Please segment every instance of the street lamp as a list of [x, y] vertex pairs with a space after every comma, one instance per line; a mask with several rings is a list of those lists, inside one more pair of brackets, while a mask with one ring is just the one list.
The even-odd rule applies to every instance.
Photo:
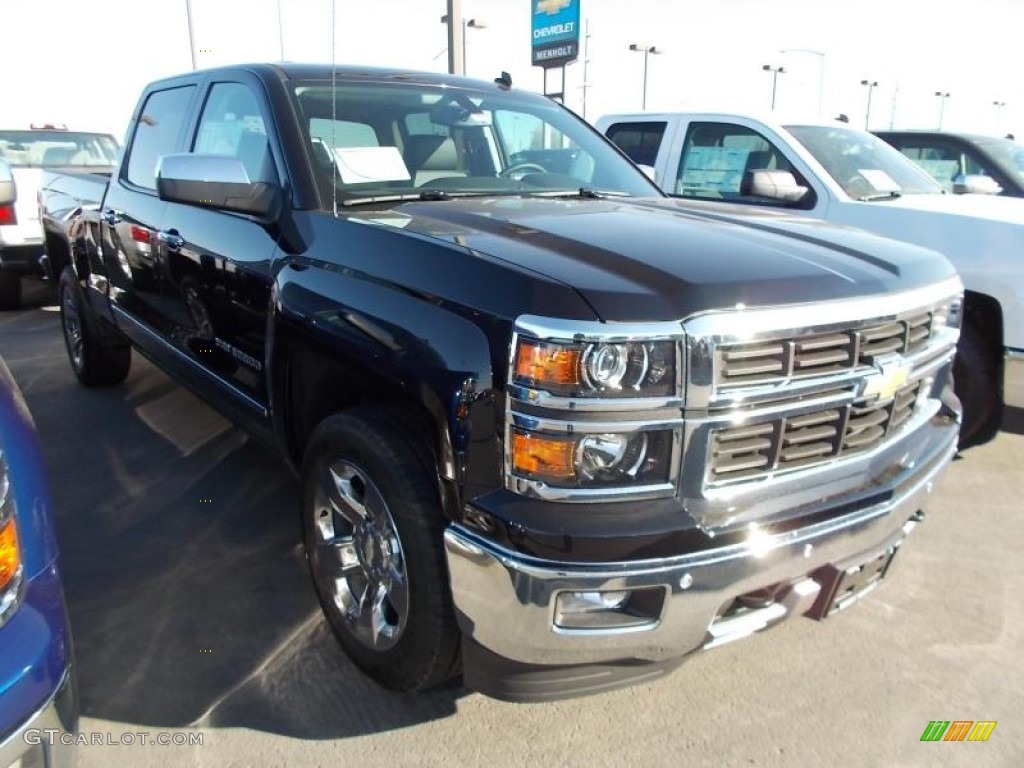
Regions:
[[185, 0], [188, 32], [189, 39], [192, 70], [196, 70], [197, 68], [195, 43], [193, 27], [191, 0]]
[[868, 130], [870, 119], [872, 98], [873, 90], [879, 85], [878, 81], [872, 81], [865, 79], [860, 81], [862, 86], [867, 86], [868, 90], [865, 121], [865, 130]]
[[781, 54], [796, 53], [802, 53], [812, 55], [819, 57], [818, 117], [822, 117], [823, 112], [825, 65], [825, 59], [826, 55], [824, 52], [811, 49], [784, 49], [780, 51]]
[[648, 59], [650, 55], [659, 55], [664, 53], [664, 50], [653, 45], [630, 44], [629, 50], [644, 53], [644, 66], [643, 85], [642, 108], [646, 109], [647, 84], [648, 74]]
[[[462, 54], [461, 67], [461, 75], [467, 75], [466, 54], [466, 31], [468, 28], [479, 29], [483, 29], [487, 28], [487, 24], [484, 20], [475, 18], [469, 19], [461, 18], [462, 33], [461, 38], [461, 50]], [[442, 24], [449, 24], [449, 17], [446, 13], [440, 20]], [[456, 67], [450, 67], [451, 70]]]
[[952, 95], [948, 92], [937, 91], [933, 94], [940, 99], [940, 104], [938, 124], [938, 130], [942, 129], [946, 100]]
[[762, 71], [767, 71], [772, 73], [772, 89], [771, 108], [774, 112], [776, 102], [777, 86], [778, 75], [787, 72], [783, 66], [775, 66], [766, 64], [762, 66]]
[[1002, 110], [1006, 106], [1006, 102], [996, 100], [991, 103], [996, 107], [996, 113], [995, 132], [998, 133], [1001, 121]]

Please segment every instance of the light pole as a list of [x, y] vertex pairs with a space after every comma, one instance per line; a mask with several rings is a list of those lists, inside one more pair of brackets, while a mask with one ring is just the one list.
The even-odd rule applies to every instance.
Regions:
[[826, 55], [824, 52], [811, 49], [784, 49], [780, 51], [781, 54], [794, 53], [802, 53], [812, 55], [819, 57], [818, 112], [820, 118], [823, 114], [824, 87], [825, 69], [825, 61]]
[[872, 81], [865, 79], [860, 80], [862, 86], [866, 86], [868, 90], [865, 121], [865, 130], [868, 130], [870, 120], [872, 99], [873, 90], [880, 85], [877, 81]]
[[995, 100], [992, 103], [996, 110], [995, 133], [998, 133], [1000, 127], [1002, 111], [1005, 106], [1006, 106], [1006, 102]]
[[942, 129], [946, 100], [952, 95], [948, 92], [937, 91], [933, 94], [940, 99], [940, 104], [938, 124], [938, 130]]
[[463, 30], [462, 51], [463, 49], [463, 73], [465, 76], [468, 72], [466, 49], [466, 31], [468, 28], [477, 29], [484, 29], [488, 26], [484, 20], [475, 18], [471, 18], [467, 22], [466, 18], [462, 20]]
[[[467, 75], [466, 54], [466, 31], [468, 28], [479, 29], [483, 29], [487, 28], [487, 24], [484, 20], [475, 18], [469, 19], [461, 18], [461, 39], [460, 43], [461, 51], [461, 61], [457, 62], [452, 61], [453, 56], [449, 55], [449, 69], [452, 74], [456, 73], [452, 70], [460, 69], [462, 75]], [[441, 17], [441, 23], [445, 24], [449, 24], [449, 17], [447, 14]]]
[[773, 112], [776, 104], [777, 85], [778, 76], [787, 72], [783, 66], [775, 66], [768, 64], [762, 65], [762, 71], [772, 72], [772, 87], [771, 108]]
[[186, 12], [190, 49], [192, 69], [195, 70], [197, 69], [195, 44], [192, 17], [191, 0], [186, 0]]
[[644, 53], [644, 65], [643, 86], [642, 109], [646, 110], [647, 85], [648, 73], [648, 59], [650, 55], [660, 55], [665, 51], [653, 45], [630, 44], [629, 50]]

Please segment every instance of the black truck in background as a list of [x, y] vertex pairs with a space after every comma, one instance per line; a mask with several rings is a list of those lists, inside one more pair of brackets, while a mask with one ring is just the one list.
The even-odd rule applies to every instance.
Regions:
[[490, 82], [397, 71], [290, 65], [256, 65], [192, 73], [149, 85], [138, 104], [120, 165], [109, 181], [48, 174], [40, 198], [51, 263], [59, 268], [62, 323], [71, 366], [85, 385], [116, 385], [128, 376], [133, 347], [279, 454], [302, 477], [301, 519], [307, 558], [325, 616], [352, 660], [383, 685], [404, 691], [428, 687], [463, 671], [467, 685], [497, 697], [527, 701], [594, 692], [665, 673], [689, 653], [738, 639], [797, 614], [823, 619], [875, 589], [905, 536], [923, 517], [923, 502], [956, 448], [959, 407], [949, 385], [962, 286], [948, 262], [930, 251], [826, 224], [670, 207], [644, 175], [583, 121], [546, 98], [514, 90], [506, 77]]

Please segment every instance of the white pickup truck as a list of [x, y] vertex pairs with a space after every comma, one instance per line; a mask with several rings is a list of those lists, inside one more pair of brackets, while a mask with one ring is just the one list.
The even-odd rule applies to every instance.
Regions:
[[825, 123], [810, 121], [786, 124], [743, 114], [711, 113], [640, 113], [603, 116], [595, 126], [639, 165], [652, 168], [655, 180], [668, 194], [686, 199], [688, 205], [700, 200], [770, 208], [851, 226], [934, 249], [948, 257], [959, 271], [966, 287], [964, 319], [956, 371], [957, 392], [965, 406], [961, 444], [990, 435], [998, 424], [1002, 404], [1024, 408], [1024, 200], [980, 195], [949, 195], [913, 163], [877, 137], [839, 122]]
[[66, 127], [47, 124], [26, 129], [0, 129], [0, 310], [18, 309], [21, 303], [21, 278], [27, 275], [47, 276], [44, 259], [44, 241], [38, 214], [37, 194], [43, 169], [109, 172], [118, 158], [118, 144], [112, 136], [105, 134], [67, 131]]

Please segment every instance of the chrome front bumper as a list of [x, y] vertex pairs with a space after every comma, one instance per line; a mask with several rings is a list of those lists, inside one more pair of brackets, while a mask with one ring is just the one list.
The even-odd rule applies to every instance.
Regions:
[[72, 768], [75, 764], [73, 739], [67, 737], [77, 732], [78, 704], [73, 671], [69, 667], [53, 696], [0, 744], [0, 768], [6, 768], [20, 760], [27, 765], [44, 765], [48, 768]]
[[1017, 408], [1024, 408], [1024, 351], [1011, 349], [1007, 349], [1004, 353], [1003, 392], [1003, 401], [1006, 406]]
[[[814, 600], [808, 575], [831, 565], [841, 568], [876, 557], [879, 553], [897, 548], [913, 526], [912, 518], [922, 509], [935, 477], [955, 454], [955, 433], [940, 455], [888, 501], [793, 531], [772, 535], [754, 528], [745, 543], [665, 559], [626, 563], [558, 563], [529, 558], [503, 548], [456, 524], [444, 533], [452, 589], [461, 630], [467, 638], [500, 657], [526, 665], [569, 666], [623, 661], [664, 662], [746, 635], [794, 615], [805, 613]], [[566, 629], [556, 626], [556, 603], [560, 593], [632, 590], [650, 587], [664, 589], [665, 597], [660, 617], [648, 625], [626, 629]], [[741, 622], [722, 618], [723, 611], [741, 595], [786, 584], [779, 592], [782, 597], [769, 608], [743, 614]]]

